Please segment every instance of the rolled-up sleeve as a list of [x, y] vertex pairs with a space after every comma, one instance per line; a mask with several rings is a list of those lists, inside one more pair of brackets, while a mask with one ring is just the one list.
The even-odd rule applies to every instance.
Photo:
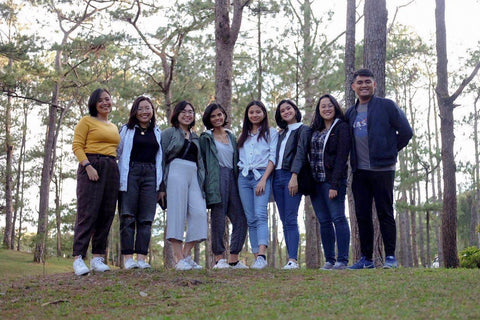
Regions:
[[278, 133], [274, 128], [270, 128], [270, 132], [269, 151], [269, 156], [268, 160], [272, 162], [275, 166], [276, 162], [276, 150], [278, 139]]

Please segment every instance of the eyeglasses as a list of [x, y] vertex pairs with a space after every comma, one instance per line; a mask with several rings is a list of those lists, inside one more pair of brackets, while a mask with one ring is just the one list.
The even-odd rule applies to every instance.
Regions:
[[193, 115], [194, 113], [194, 111], [192, 110], [183, 110], [179, 113], [185, 115]]

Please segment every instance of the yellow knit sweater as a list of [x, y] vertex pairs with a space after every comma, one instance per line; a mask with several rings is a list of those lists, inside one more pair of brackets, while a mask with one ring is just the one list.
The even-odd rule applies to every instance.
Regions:
[[113, 123], [105, 123], [91, 116], [84, 116], [76, 126], [74, 132], [74, 137], [72, 147], [73, 151], [79, 162], [81, 162], [87, 158], [86, 153], [107, 155], [116, 157], [116, 150], [120, 140], [118, 129]]

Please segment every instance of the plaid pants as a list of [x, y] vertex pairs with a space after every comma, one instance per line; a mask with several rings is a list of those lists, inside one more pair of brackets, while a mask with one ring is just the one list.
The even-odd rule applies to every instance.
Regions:
[[97, 170], [99, 177], [98, 181], [90, 181], [84, 167], [79, 165], [77, 172], [77, 213], [74, 231], [73, 256], [79, 256], [86, 257], [90, 240], [92, 240], [92, 254], [96, 254], [105, 255], [108, 242], [108, 236], [115, 213], [119, 187], [119, 173], [117, 163], [113, 157], [101, 155], [95, 155], [89, 154], [88, 158], [93, 167]]

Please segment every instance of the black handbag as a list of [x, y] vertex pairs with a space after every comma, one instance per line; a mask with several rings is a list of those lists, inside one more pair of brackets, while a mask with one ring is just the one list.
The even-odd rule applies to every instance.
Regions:
[[307, 160], [301, 169], [297, 177], [299, 194], [300, 193], [304, 195], [311, 195], [315, 186], [315, 182], [313, 178], [312, 172], [309, 161]]

